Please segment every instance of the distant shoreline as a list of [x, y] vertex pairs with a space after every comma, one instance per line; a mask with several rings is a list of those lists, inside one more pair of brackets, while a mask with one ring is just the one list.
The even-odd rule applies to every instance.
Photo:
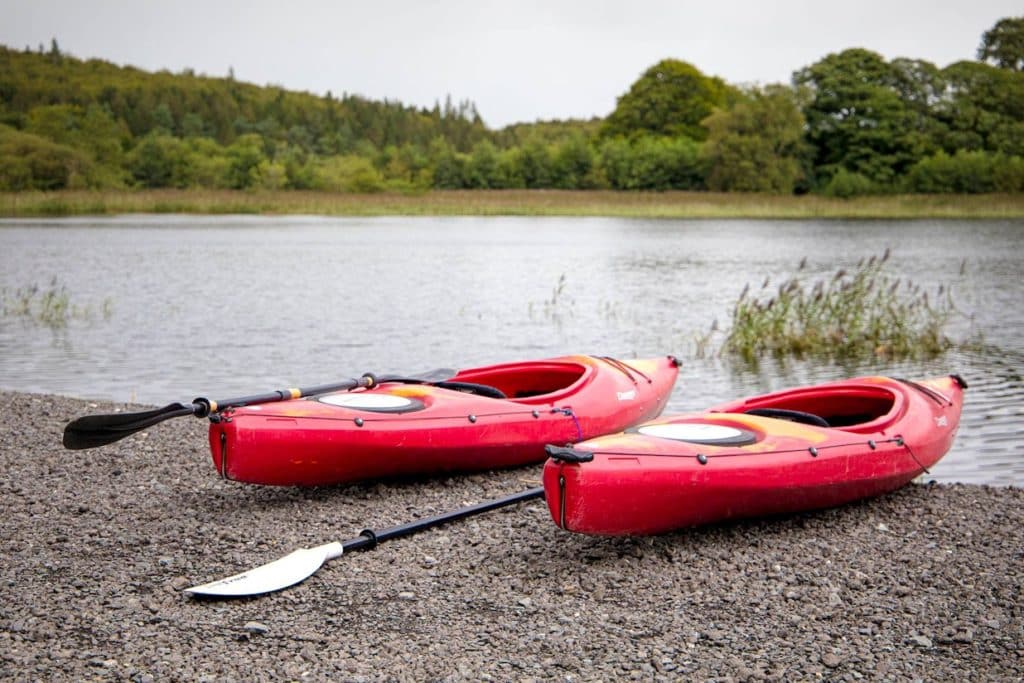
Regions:
[[917, 219], [926, 218], [997, 219], [1024, 218], [1024, 194], [952, 195], [894, 195], [839, 199], [815, 195], [793, 196], [736, 193], [527, 190], [433, 190], [414, 194], [394, 193], [354, 194], [301, 191], [244, 191], [191, 189], [176, 190], [69, 191], [0, 193], [0, 217], [11, 218], [155, 213], [368, 216], [591, 216], [649, 218], [732, 219]]

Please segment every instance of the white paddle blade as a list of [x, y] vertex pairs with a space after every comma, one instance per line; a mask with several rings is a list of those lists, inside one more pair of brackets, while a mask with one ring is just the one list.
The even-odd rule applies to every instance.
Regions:
[[220, 580], [189, 588], [184, 591], [187, 595], [219, 597], [240, 597], [264, 594], [280, 590], [301, 582], [317, 571], [325, 561], [342, 556], [343, 546], [338, 541], [311, 548], [300, 549], [280, 559], [250, 570]]

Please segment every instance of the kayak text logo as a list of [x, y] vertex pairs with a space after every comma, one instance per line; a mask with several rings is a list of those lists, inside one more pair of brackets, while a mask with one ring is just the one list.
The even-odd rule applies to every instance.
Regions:
[[617, 399], [620, 401], [627, 401], [635, 399], [637, 395], [637, 391], [634, 389], [623, 392], [617, 392]]

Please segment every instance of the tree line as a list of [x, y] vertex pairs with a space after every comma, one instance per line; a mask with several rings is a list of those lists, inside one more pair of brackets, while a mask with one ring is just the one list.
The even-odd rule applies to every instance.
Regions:
[[619, 97], [615, 109], [604, 119], [539, 122], [489, 130], [472, 101], [446, 102], [424, 109], [347, 94], [322, 96], [184, 72], [148, 72], [95, 59], [83, 60], [62, 53], [55, 39], [48, 48], [17, 50], [0, 46], [0, 190], [163, 188], [301, 189], [354, 192], [521, 188], [744, 191], [784, 194], [814, 192], [837, 196], [898, 192], [1024, 192], [1024, 17], [1002, 19], [983, 34], [976, 58], [943, 67], [911, 58], [888, 59], [859, 47], [832, 54], [793, 73], [792, 83], [738, 88], [677, 59], [666, 59], [650, 67]]

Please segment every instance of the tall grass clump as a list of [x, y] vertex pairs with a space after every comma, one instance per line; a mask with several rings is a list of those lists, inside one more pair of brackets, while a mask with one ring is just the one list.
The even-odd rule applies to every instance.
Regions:
[[[541, 305], [536, 307], [541, 310], [545, 318], [559, 323], [566, 316], [571, 314], [571, 309], [574, 301], [566, 296], [565, 292], [567, 284], [567, 279], [565, 273], [561, 273], [557, 282], [552, 290], [551, 297], [543, 301]], [[528, 305], [528, 312], [531, 319], [534, 317], [535, 305], [531, 300]]]
[[884, 272], [890, 253], [887, 248], [883, 256], [861, 260], [851, 272], [841, 268], [830, 279], [818, 281], [809, 287], [803, 275], [806, 259], [800, 263], [797, 274], [771, 291], [766, 278], [760, 298], [751, 294], [749, 284], [744, 288], [733, 310], [731, 326], [722, 350], [751, 362], [764, 355], [850, 359], [877, 356], [892, 358], [922, 358], [938, 356], [954, 344], [943, 332], [955, 310], [949, 288], [941, 284], [933, 297], [910, 281], [891, 277]]
[[[61, 283], [54, 277], [47, 288], [34, 284], [11, 291], [6, 289], [0, 290], [0, 318], [20, 318], [52, 328], [65, 327], [71, 319], [91, 319], [94, 314], [92, 308], [87, 306], [83, 307], [72, 303], [70, 293], [65, 285]], [[104, 318], [109, 318], [112, 312], [112, 301], [108, 298], [102, 303], [101, 313]]]

